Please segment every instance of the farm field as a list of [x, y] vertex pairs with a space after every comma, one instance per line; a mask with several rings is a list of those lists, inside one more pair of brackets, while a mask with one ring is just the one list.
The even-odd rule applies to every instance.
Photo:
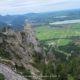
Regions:
[[[61, 25], [56, 25], [59, 26], [64, 26], [61, 28], [57, 27], [59, 28], [54, 27], [54, 25], [51, 27], [48, 25], [36, 27], [35, 26], [34, 30], [36, 33], [37, 38], [41, 41], [43, 41], [49, 44], [56, 44], [60, 46], [61, 45], [65, 45], [74, 40], [75, 40], [79, 39], [80, 35], [80, 23], [75, 23], [75, 24]], [[68, 26], [68, 27], [67, 28], [67, 26]]]

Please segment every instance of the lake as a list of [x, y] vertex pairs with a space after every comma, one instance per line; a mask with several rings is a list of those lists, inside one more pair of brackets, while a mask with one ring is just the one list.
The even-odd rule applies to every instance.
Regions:
[[59, 21], [51, 23], [48, 24], [53, 25], [65, 24], [77, 23], [80, 23], [80, 19], [75, 19], [77, 20], [71, 20]]

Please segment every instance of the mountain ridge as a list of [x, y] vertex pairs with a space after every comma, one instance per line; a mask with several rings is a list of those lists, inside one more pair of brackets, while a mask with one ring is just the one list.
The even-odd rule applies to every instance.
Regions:
[[[14, 29], [20, 29], [18, 28], [23, 29], [24, 24], [26, 23], [30, 23], [34, 26], [43, 25], [53, 22], [58, 21], [70, 20], [75, 19], [80, 19], [80, 14], [79, 16], [80, 10], [80, 9], [75, 9], [71, 10], [59, 11], [53, 12], [39, 13], [31, 13], [20, 15], [9, 15], [1, 16], [0, 14], [0, 22], [3, 22], [7, 24], [11, 24]], [[61, 16], [65, 16], [67, 17], [59, 18], [59, 17]]]

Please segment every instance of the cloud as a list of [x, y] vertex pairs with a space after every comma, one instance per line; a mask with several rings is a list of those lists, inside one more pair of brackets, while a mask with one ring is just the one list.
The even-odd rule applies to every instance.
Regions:
[[69, 9], [74, 8], [79, 8], [80, 6], [79, 7], [80, 0], [0, 0], [0, 14], [22, 14], [32, 12], [43, 12], [50, 11], [59, 10], [68, 9], [71, 8]]

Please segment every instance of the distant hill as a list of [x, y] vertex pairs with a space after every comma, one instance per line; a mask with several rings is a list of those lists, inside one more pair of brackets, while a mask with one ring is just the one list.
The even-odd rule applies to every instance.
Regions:
[[[80, 9], [76, 9], [74, 10], [70, 10], [60, 11], [52, 12], [38, 13], [32, 13], [21, 15], [11, 15], [1, 16], [0, 14], [0, 22], [4, 22], [2, 23], [8, 24], [10, 24], [14, 27], [12, 28], [18, 29], [22, 29], [23, 26], [25, 22], [29, 22], [32, 23], [33, 26], [40, 25], [49, 24], [47, 23], [58, 21], [70, 20], [75, 19], [80, 19]], [[0, 24], [1, 26], [1, 23]]]
[[8, 24], [4, 22], [0, 22], [0, 31], [3, 29], [1, 28], [8, 27], [10, 26]]

